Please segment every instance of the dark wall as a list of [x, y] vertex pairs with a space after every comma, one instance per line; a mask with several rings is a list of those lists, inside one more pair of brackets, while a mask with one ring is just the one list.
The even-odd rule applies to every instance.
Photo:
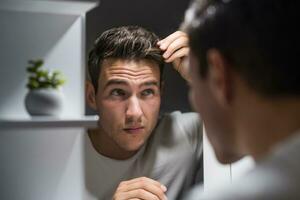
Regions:
[[[99, 34], [107, 29], [117, 26], [124, 25], [140, 25], [153, 31], [162, 38], [177, 30], [184, 16], [184, 13], [189, 4], [189, 0], [110, 0], [102, 0], [98, 8], [89, 13], [87, 17], [87, 49], [90, 49], [95, 39]], [[174, 110], [189, 111], [190, 109], [189, 103], [187, 97], [188, 88], [186, 82], [173, 69], [171, 65], [166, 65], [165, 70], [165, 88], [163, 93], [162, 106], [162, 112], [168, 112]], [[88, 108], [87, 110], [88, 115], [92, 113]]]

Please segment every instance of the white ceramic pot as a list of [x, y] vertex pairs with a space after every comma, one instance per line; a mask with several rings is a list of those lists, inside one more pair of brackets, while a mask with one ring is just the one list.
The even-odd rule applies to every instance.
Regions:
[[35, 89], [33, 90], [29, 90], [25, 98], [25, 106], [28, 113], [32, 116], [58, 116], [62, 114], [64, 101], [64, 96], [61, 90], [57, 89]]

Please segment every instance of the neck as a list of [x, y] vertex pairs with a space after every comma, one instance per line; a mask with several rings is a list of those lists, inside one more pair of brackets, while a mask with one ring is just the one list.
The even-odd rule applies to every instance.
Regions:
[[123, 149], [117, 144], [106, 134], [102, 128], [98, 128], [100, 129], [89, 130], [88, 134], [92, 144], [96, 151], [100, 154], [107, 157], [118, 160], [125, 160], [130, 158], [136, 154], [138, 152], [136, 151], [127, 151]]
[[241, 101], [243, 105], [238, 108], [238, 116], [236, 120], [239, 125], [237, 130], [240, 135], [239, 142], [240, 140], [241, 148], [246, 154], [250, 154], [255, 160], [259, 160], [268, 154], [278, 144], [282, 142], [295, 133], [300, 127], [300, 98], [265, 98], [251, 95], [253, 96], [246, 96], [246, 98]]

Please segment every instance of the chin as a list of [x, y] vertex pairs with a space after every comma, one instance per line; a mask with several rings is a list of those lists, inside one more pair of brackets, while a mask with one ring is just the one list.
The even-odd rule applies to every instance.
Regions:
[[222, 164], [230, 164], [235, 162], [239, 160], [245, 156], [243, 155], [241, 155], [237, 153], [232, 152], [220, 151], [215, 151], [216, 157], [218, 161]]
[[124, 150], [129, 151], [127, 152], [132, 152], [137, 151], [143, 146], [144, 142], [140, 141], [142, 142], [138, 142], [132, 143], [132, 142], [126, 145], [122, 145]]

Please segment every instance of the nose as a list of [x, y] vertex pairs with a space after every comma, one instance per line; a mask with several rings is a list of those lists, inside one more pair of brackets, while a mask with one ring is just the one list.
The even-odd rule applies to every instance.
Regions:
[[132, 97], [128, 99], [128, 103], [126, 111], [126, 115], [127, 121], [132, 122], [136, 122], [140, 121], [141, 118], [143, 113], [142, 110], [139, 99], [135, 96], [132, 96]]

